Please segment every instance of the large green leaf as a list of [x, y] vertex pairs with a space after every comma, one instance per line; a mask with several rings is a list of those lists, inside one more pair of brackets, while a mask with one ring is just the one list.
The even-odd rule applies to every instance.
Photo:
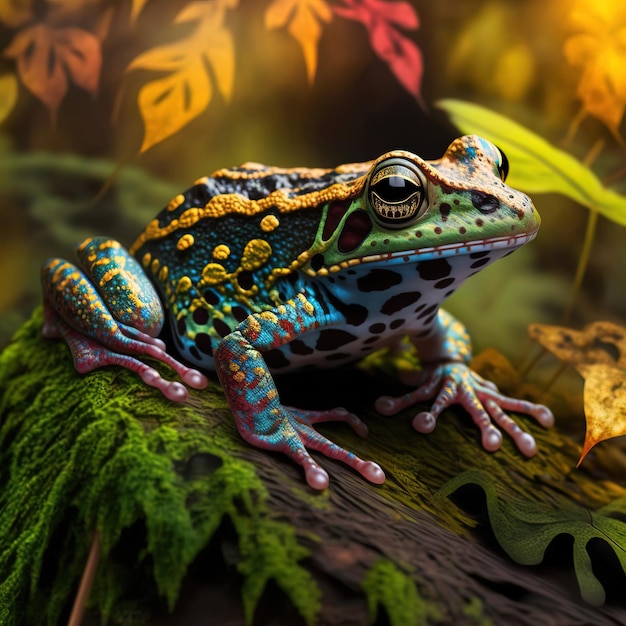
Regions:
[[447, 482], [439, 493], [441, 497], [449, 496], [462, 487], [472, 484], [481, 487], [485, 492], [488, 515], [495, 538], [512, 560], [523, 565], [536, 565], [542, 562], [547, 548], [558, 535], [569, 534], [573, 539], [573, 565], [583, 599], [590, 604], [599, 605], [605, 601], [605, 592], [602, 584], [595, 574], [592, 560], [586, 545], [593, 539], [603, 541], [612, 551], [626, 574], [626, 523], [622, 521], [626, 510], [626, 498], [620, 498], [597, 510], [591, 510], [575, 503], [564, 497], [553, 503], [525, 500], [499, 489], [492, 476], [485, 471], [469, 470]]
[[464, 133], [480, 135], [497, 145], [507, 156], [512, 165], [509, 180], [510, 185], [529, 193], [560, 193], [589, 208], [596, 210], [609, 219], [626, 227], [626, 198], [603, 185], [596, 175], [585, 165], [568, 153], [555, 147], [543, 138], [508, 118], [476, 104], [452, 99], [438, 101], [437, 106], [448, 113], [453, 123]]

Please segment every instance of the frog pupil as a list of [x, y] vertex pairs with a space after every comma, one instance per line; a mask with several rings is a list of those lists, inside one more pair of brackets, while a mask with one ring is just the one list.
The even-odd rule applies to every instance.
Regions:
[[498, 151], [500, 155], [500, 161], [497, 167], [500, 177], [503, 182], [506, 181], [509, 171], [509, 163], [508, 159], [505, 154], [502, 150], [498, 148]]
[[386, 202], [391, 203], [398, 203], [406, 200], [420, 188], [412, 182], [400, 176], [390, 176], [383, 179], [373, 186], [373, 192]]

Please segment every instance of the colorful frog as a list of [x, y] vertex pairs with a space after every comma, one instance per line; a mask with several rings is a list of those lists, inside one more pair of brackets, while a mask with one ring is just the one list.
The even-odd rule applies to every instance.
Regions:
[[[187, 399], [187, 386], [201, 390], [208, 382], [202, 371], [216, 370], [243, 439], [259, 447], [284, 453], [303, 467], [309, 485], [318, 490], [328, 486], [328, 474], [307, 452], [313, 450], [344, 462], [376, 485], [386, 479], [382, 469], [331, 442], [314, 429], [317, 422], [347, 421], [360, 436], [368, 433], [364, 423], [346, 410], [312, 411], [282, 406], [271, 374], [309, 367], [326, 368], [341, 366], [408, 337], [420, 355], [422, 367], [411, 379], [416, 389], [399, 398], [383, 397], [376, 402], [377, 411], [388, 416], [424, 400], [435, 399], [430, 409], [414, 416], [413, 427], [422, 434], [432, 431], [442, 410], [455, 403], [465, 408], [481, 431], [483, 448], [494, 452], [502, 443], [501, 429], [508, 433], [525, 456], [536, 454], [536, 443], [504, 411], [526, 412], [547, 428], [554, 420], [547, 407], [505, 396], [470, 369], [471, 347], [464, 326], [439, 307], [467, 278], [535, 237], [541, 220], [528, 197], [506, 186], [507, 162], [494, 145], [474, 135], [455, 139], [439, 161], [426, 161], [407, 151], [392, 151], [371, 162], [342, 165], [334, 169], [280, 168], [251, 163], [232, 169], [223, 169], [197, 181], [189, 190], [176, 196], [135, 241], [128, 254], [117, 242], [104, 238], [89, 238], [77, 249], [81, 269], [61, 259], [50, 259], [42, 269], [46, 337], [63, 337], [70, 347], [78, 373], [113, 364], [129, 368], [173, 402]], [[140, 358], [149, 357], [169, 365], [183, 382], [165, 380]], [[168, 348], [159, 337], [166, 318], [173, 338]], [[179, 355], [191, 368], [171, 356]]]

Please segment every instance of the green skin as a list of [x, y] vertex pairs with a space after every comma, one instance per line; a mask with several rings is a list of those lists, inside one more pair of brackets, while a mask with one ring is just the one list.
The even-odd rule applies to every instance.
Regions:
[[[476, 136], [457, 138], [439, 161], [426, 161], [409, 152], [393, 151], [370, 163], [344, 165], [333, 170], [283, 169], [252, 164], [217, 172], [177, 197], [152, 221], [131, 248], [132, 258], [118, 243], [102, 238], [86, 240], [79, 249], [81, 268], [54, 258], [42, 268], [47, 337], [63, 337], [70, 347], [79, 373], [114, 363], [133, 370], [172, 401], [185, 401], [188, 389], [178, 381], [167, 381], [136, 356], [152, 356], [170, 365], [188, 386], [201, 389], [208, 383], [202, 371], [217, 371], [241, 435], [253, 445], [285, 453], [304, 468], [307, 481], [316, 490], [328, 486], [328, 474], [308, 453], [309, 448], [346, 463], [375, 484], [384, 482], [384, 472], [376, 463], [360, 459], [319, 434], [313, 426], [322, 421], [346, 421], [364, 436], [367, 426], [343, 408], [317, 413], [282, 406], [271, 374], [306, 366], [333, 367], [358, 359], [379, 348], [396, 346], [407, 335], [418, 351], [423, 368], [403, 380], [417, 389], [399, 398], [382, 397], [376, 403], [377, 411], [390, 415], [424, 400], [434, 400], [430, 410], [416, 414], [412, 424], [419, 433], [431, 432], [441, 411], [452, 404], [462, 404], [481, 430], [483, 448], [492, 452], [501, 446], [503, 429], [527, 457], [536, 453], [536, 443], [504, 411], [526, 412], [547, 428], [554, 420], [548, 408], [505, 396], [469, 368], [471, 345], [463, 325], [438, 307], [468, 277], [535, 237], [540, 219], [529, 197], [505, 185], [506, 165], [498, 148]], [[157, 337], [167, 320], [173, 341], [167, 346]], [[185, 359], [192, 367], [181, 364], [168, 350]]]

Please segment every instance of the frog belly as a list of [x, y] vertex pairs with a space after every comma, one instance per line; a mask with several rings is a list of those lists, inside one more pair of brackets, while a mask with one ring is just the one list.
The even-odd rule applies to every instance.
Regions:
[[[331, 368], [359, 360], [374, 351], [394, 343], [405, 336], [426, 336], [431, 331], [441, 303], [455, 291], [465, 280], [488, 264], [509, 253], [509, 248], [428, 258], [418, 262], [415, 255], [383, 263], [365, 263], [324, 277], [306, 278], [296, 287], [311, 301], [319, 303], [322, 309], [329, 312], [327, 319], [320, 319], [320, 328], [302, 334], [279, 347], [262, 353], [270, 371], [279, 372], [295, 370], [306, 367]], [[180, 319], [171, 325], [178, 351], [189, 363], [202, 370], [215, 371], [215, 364], [212, 354], [219, 342], [213, 338], [209, 344], [207, 327], [214, 323], [209, 319], [206, 327], [181, 336], [177, 331], [181, 324]], [[183, 326], [190, 328], [192, 322], [188, 319]], [[236, 328], [237, 322], [232, 320], [231, 331]], [[274, 310], [280, 323], [278, 309]]]

